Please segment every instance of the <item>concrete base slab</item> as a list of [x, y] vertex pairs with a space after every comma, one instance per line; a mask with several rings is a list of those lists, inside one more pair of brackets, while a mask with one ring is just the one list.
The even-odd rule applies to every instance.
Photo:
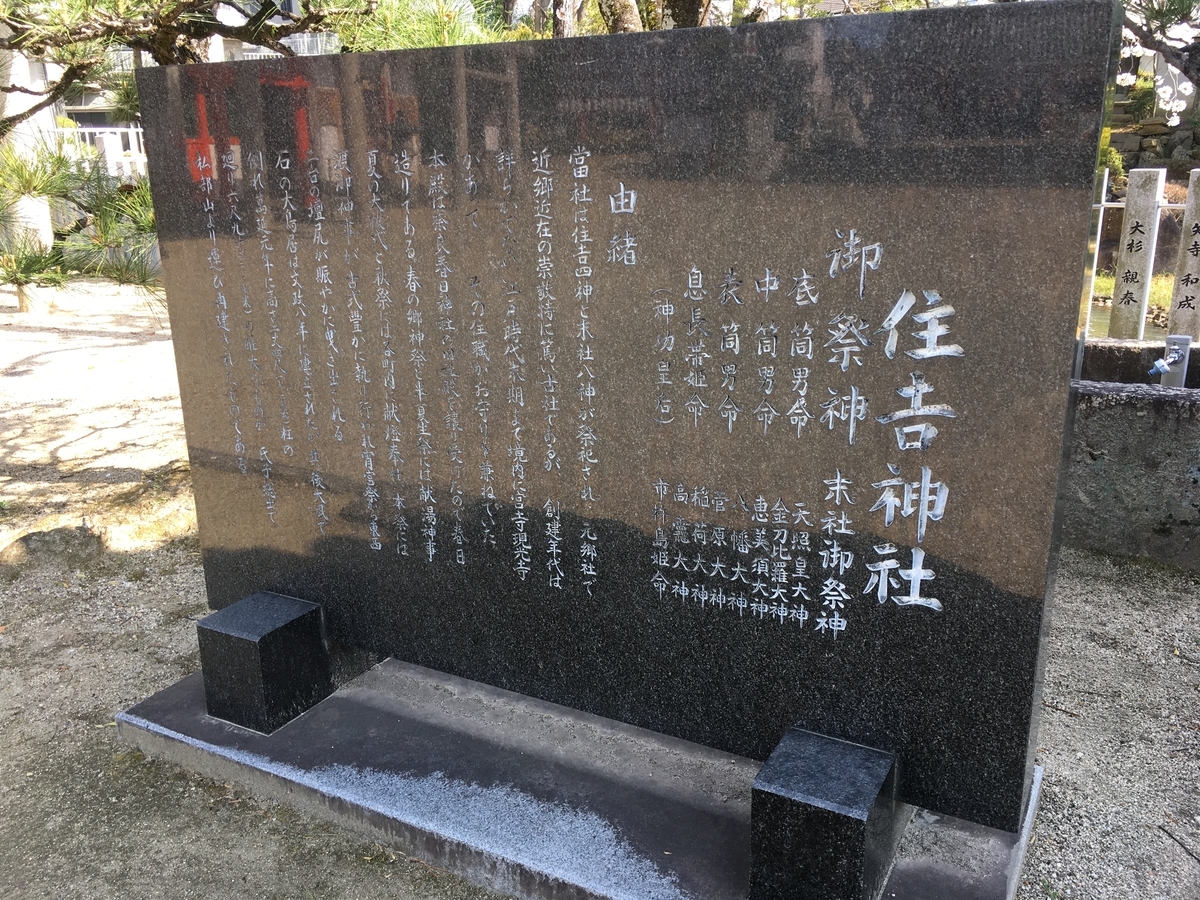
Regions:
[[[117, 716], [119, 739], [146, 753], [222, 781], [236, 781], [254, 791], [355, 829], [488, 887], [527, 898], [745, 898], [748, 890], [751, 786], [761, 763], [460, 678], [388, 659], [268, 736], [207, 716], [202, 678], [196, 673]], [[884, 898], [1007, 900], [1013, 896], [1036, 801], [1036, 782], [1023, 837], [919, 811], [905, 832]]]

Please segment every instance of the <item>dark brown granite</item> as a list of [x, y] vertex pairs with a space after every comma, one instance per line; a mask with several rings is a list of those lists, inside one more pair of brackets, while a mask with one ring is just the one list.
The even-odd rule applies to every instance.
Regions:
[[210, 600], [219, 609], [261, 589], [323, 603], [331, 639], [762, 760], [793, 725], [897, 755], [901, 800], [1012, 831], [1018, 828], [1032, 768], [1048, 563], [1097, 141], [1116, 22], [1111, 4], [1065, 0], [633, 36], [143, 70], [139, 76]]

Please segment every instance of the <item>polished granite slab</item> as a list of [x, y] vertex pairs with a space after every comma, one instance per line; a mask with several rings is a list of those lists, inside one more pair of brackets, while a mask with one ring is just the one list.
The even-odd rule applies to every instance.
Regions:
[[219, 609], [262, 590], [321, 603], [329, 639], [746, 757], [764, 760], [793, 725], [897, 755], [901, 801], [1016, 832], [1030, 789], [1057, 487], [1097, 145], [1119, 20], [1111, 3], [1064, 0], [583, 39], [149, 69], [138, 72], [210, 604]]

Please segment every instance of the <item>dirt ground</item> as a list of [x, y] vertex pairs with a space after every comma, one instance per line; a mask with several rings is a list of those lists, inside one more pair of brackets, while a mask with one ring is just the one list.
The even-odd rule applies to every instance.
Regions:
[[[421, 861], [290, 810], [126, 750], [115, 741], [114, 714], [199, 668], [194, 623], [206, 610], [168, 327], [153, 306], [102, 284], [64, 294], [58, 311], [42, 317], [19, 316], [13, 296], [0, 293], [0, 897], [21, 898], [442, 898], [497, 897]], [[1067, 551], [1056, 590], [1039, 745], [1045, 788], [1019, 898], [1162, 898], [1196, 900], [1200, 885], [1200, 576]]]

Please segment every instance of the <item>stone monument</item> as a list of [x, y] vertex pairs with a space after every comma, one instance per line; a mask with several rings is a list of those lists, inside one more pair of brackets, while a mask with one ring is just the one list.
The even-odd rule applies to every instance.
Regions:
[[[484, 703], [560, 716], [668, 755], [694, 753], [740, 784], [743, 821], [713, 813], [728, 850], [657, 855], [650, 868], [683, 896], [877, 896], [913, 805], [1016, 836], [1029, 816], [1055, 503], [1098, 139], [1117, 24], [1111, 3], [1067, 0], [624, 36], [140, 70], [139, 79], [210, 604], [221, 612], [202, 626], [208, 712], [270, 737], [206, 718], [196, 678], [125, 713], [121, 729], [131, 740], [195, 748], [385, 813], [311, 780], [321, 761], [299, 736], [308, 727], [364, 750], [336, 761], [348, 771], [381, 771], [368, 729], [345, 710], [370, 689], [408, 706], [437, 678]], [[525, 850], [488, 847], [444, 826], [468, 872], [514, 892], [539, 892], [511, 872]], [[514, 791], [522, 776], [481, 750], [460, 783]], [[279, 729], [278, 725], [365, 667], [364, 658], [389, 660]], [[598, 885], [571, 881], [584, 896], [651, 896], [659, 890]], [[226, 671], [250, 666], [258, 692], [242, 704]], [[434, 772], [436, 764], [388, 757], [395, 772]], [[718, 859], [707, 876], [689, 874], [685, 857]], [[397, 813], [392, 833], [410, 841], [418, 826]], [[562, 782], [542, 800], [574, 802]]]

